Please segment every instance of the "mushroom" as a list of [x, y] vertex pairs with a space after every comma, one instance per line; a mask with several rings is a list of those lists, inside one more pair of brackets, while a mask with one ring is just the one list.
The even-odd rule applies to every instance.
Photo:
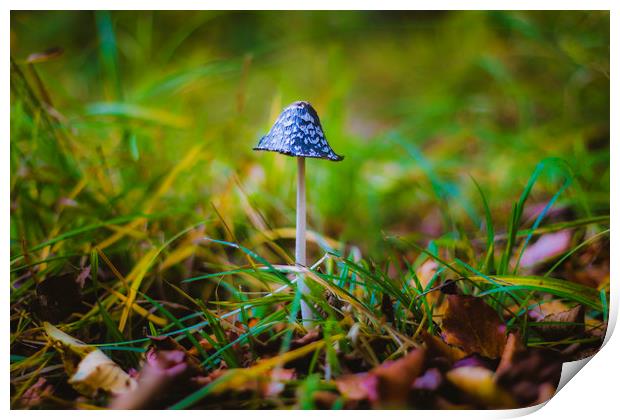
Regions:
[[[254, 150], [278, 152], [287, 155], [297, 157], [297, 168], [298, 172], [297, 183], [296, 243], [295, 252], [296, 265], [306, 266], [306, 217], [305, 158], [320, 158], [335, 161], [341, 161], [344, 157], [336, 154], [327, 142], [318, 115], [310, 103], [303, 101], [293, 103], [284, 109], [267, 135], [263, 136]], [[313, 323], [314, 315], [309, 305], [302, 299], [301, 305], [302, 321], [305, 328], [311, 328]], [[308, 295], [308, 289], [302, 272], [297, 277], [297, 283], [302, 295]]]

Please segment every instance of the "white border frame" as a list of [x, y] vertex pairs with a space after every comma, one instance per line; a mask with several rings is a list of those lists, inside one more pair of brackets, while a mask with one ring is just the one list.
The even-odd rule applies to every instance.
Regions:
[[[617, 115], [618, 84], [613, 81], [617, 73], [618, 59], [617, 42], [620, 36], [614, 5], [619, 2], [594, 0], [586, 1], [565, 0], [561, 2], [540, 0], [504, 1], [499, 0], [447, 1], [423, 2], [351, 0], [340, 1], [328, 0], [301, 1], [297, 0], [272, 0], [257, 2], [235, 0], [217, 1], [176, 0], [172, 2], [157, 0], [142, 2], [127, 0], [57, 0], [53, 2], [26, 0], [16, 1], [3, 1], [2, 28], [3, 35], [10, 31], [10, 10], [95, 10], [99, 9], [120, 10], [229, 10], [233, 9], [250, 10], [292, 10], [296, 9], [319, 10], [397, 10], [404, 9], [437, 10], [443, 9], [452, 10], [468, 9], [487, 10], [511, 9], [518, 10], [611, 10], [610, 79], [611, 96], [610, 115]], [[533, 413], [532, 418], [560, 418], [564, 420], [574, 418], [607, 419], [615, 410], [620, 369], [620, 342], [612, 336], [618, 316], [618, 290], [615, 284], [611, 291], [609, 328], [604, 347], [588, 364], [588, 368], [581, 372], [546, 404], [531, 408], [503, 411], [390, 411], [389, 417], [409, 418], [413, 416], [430, 417], [434, 419], [459, 418], [481, 419], [488, 418], [511, 418]], [[9, 272], [10, 203], [9, 190], [10, 169], [9, 152], [10, 95], [8, 58], [10, 54], [10, 36], [3, 36], [0, 45], [0, 55], [7, 60], [1, 70], [3, 77], [0, 119], [4, 140], [0, 146], [1, 166], [0, 201], [5, 212], [4, 223], [0, 223], [2, 238], [0, 242], [0, 259], [5, 274]], [[267, 417], [271, 420], [289, 420], [291, 413], [271, 411], [259, 412], [236, 411], [202, 413], [194, 411], [185, 411], [174, 415], [187, 418], [198, 415]], [[611, 117], [611, 183], [617, 185], [618, 179], [618, 123]], [[132, 416], [143, 415], [138, 412], [93, 412], [80, 411], [70, 414], [78, 418], [99, 418], [111, 416]], [[60, 418], [66, 414], [62, 411], [52, 411], [42, 412], [13, 410], [9, 415], [20, 418], [42, 416]], [[362, 411], [320, 413], [335, 418], [344, 418], [352, 415], [364, 417], [387, 414]], [[611, 225], [618, 226], [618, 193], [611, 189]], [[615, 257], [619, 256], [617, 242], [611, 239], [611, 278], [616, 278], [618, 271]], [[1, 384], [2, 404], [9, 410], [10, 393], [9, 380]], [[8, 340], [10, 333], [9, 322], [0, 323], [0, 337]], [[7, 316], [10, 299], [6, 292], [1, 294], [2, 305]], [[9, 345], [2, 345], [0, 349], [0, 359], [9, 360]], [[311, 418], [317, 413], [298, 411], [293, 416]], [[152, 411], [147, 414], [156, 418], [164, 418], [164, 411]]]

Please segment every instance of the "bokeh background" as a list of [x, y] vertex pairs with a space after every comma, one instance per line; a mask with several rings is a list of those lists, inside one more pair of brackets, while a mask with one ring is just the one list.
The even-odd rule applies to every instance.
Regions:
[[[160, 244], [196, 221], [224, 219], [207, 234], [243, 243], [263, 229], [295, 226], [295, 160], [278, 154], [251, 151], [262, 134], [266, 133], [283, 107], [296, 100], [309, 100], [319, 112], [328, 139], [335, 151], [346, 156], [340, 163], [312, 159], [307, 165], [309, 229], [355, 245], [373, 258], [381, 261], [385, 234], [405, 234], [424, 242], [461, 229], [483, 235], [484, 206], [472, 178], [482, 186], [500, 234], [508, 222], [510, 211], [539, 161], [554, 156], [565, 160], [574, 171], [574, 181], [557, 202], [575, 218], [609, 214], [609, 12], [87, 12], [11, 12], [12, 95], [11, 100], [11, 233], [13, 254], [67, 232], [114, 218], [143, 214], [157, 215], [153, 221], [108, 246], [118, 265], [131, 267], [133, 248], [147, 241]], [[544, 203], [561, 188], [562, 174], [550, 167], [536, 183], [529, 204]], [[61, 250], [78, 254], [117, 232], [110, 226], [70, 238]], [[40, 97], [48, 113], [39, 112], [30, 94]]]

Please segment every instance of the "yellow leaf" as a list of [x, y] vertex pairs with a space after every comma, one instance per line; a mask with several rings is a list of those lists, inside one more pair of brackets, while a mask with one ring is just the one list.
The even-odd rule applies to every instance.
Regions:
[[485, 368], [477, 366], [464, 366], [449, 371], [446, 375], [447, 379], [458, 388], [471, 396], [474, 400], [483, 405], [495, 408], [515, 408], [517, 405], [513, 398], [504, 390], [495, 383], [494, 379], [493, 372]]

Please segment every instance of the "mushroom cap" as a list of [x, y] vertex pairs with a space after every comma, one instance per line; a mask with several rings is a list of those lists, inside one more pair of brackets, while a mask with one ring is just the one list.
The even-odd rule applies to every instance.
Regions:
[[291, 156], [328, 159], [334, 161], [341, 161], [344, 157], [336, 154], [327, 142], [318, 115], [309, 102], [299, 101], [293, 103], [284, 109], [267, 135], [263, 136], [254, 150], [263, 151], [274, 151]]

